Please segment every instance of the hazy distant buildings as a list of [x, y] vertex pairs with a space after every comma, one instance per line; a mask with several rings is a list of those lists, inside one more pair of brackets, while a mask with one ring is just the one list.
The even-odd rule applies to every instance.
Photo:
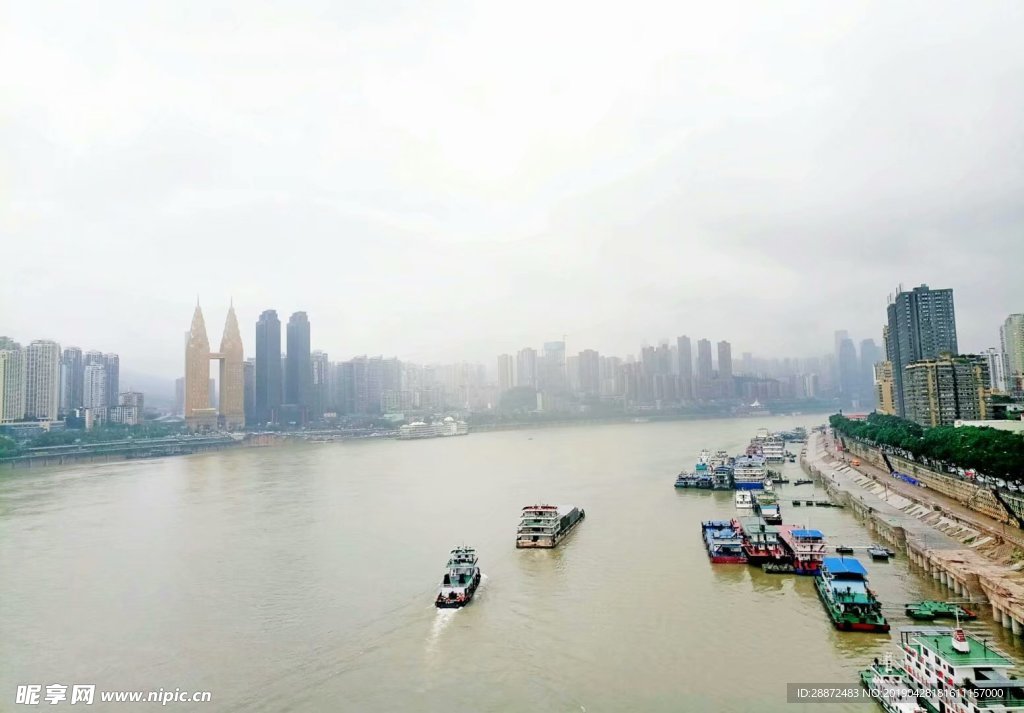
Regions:
[[883, 349], [877, 345], [873, 339], [863, 339], [860, 345], [860, 371], [859, 378], [860, 382], [859, 391], [864, 401], [862, 405], [867, 411], [877, 406], [877, 394], [875, 388], [875, 365], [885, 360], [885, 354]]
[[690, 400], [694, 398], [693, 380], [693, 365], [691, 341], [689, 337], [684, 335], [677, 338], [677, 351], [679, 387], [679, 394], [681, 399], [686, 400]]
[[907, 418], [925, 427], [952, 425], [957, 420], [986, 420], [989, 414], [990, 396], [988, 366], [986, 358], [980, 355], [954, 355], [946, 354], [939, 358], [917, 361], [907, 366], [904, 376], [905, 401]]
[[258, 421], [256, 414], [255, 383], [255, 358], [249, 358], [244, 361], [243, 366], [243, 407], [246, 426], [251, 427], [255, 426]]
[[732, 397], [734, 393], [733, 373], [731, 351], [731, 344], [724, 340], [717, 343], [718, 361], [718, 376], [719, 384], [718, 395], [726, 397]]
[[516, 385], [530, 387], [536, 389], [538, 385], [537, 363], [538, 359], [536, 350], [531, 348], [524, 348], [517, 353]]
[[844, 336], [838, 342], [838, 348], [836, 356], [840, 401], [844, 406], [859, 405], [860, 401], [860, 388], [863, 384], [856, 348], [852, 339]]
[[255, 367], [255, 404], [257, 417], [260, 423], [272, 423], [277, 421], [282, 401], [281, 327], [276, 310], [267, 310], [262, 312], [256, 324]]
[[284, 399], [285, 403], [296, 406], [303, 423], [307, 419], [311, 404], [312, 380], [310, 324], [306, 313], [300, 311], [292, 314], [287, 325], [287, 357]]
[[26, 350], [26, 382], [25, 415], [26, 420], [57, 421], [60, 402], [60, 369], [61, 351], [58, 343], [48, 340], [33, 340]]
[[713, 364], [711, 342], [706, 339], [700, 339], [697, 344], [696, 376], [695, 381], [695, 396], [700, 399], [706, 399], [712, 396]]
[[512, 388], [515, 383], [514, 378], [514, 374], [513, 357], [509, 354], [502, 354], [497, 357], [497, 381], [499, 393], [503, 393]]
[[953, 294], [951, 289], [932, 290], [926, 285], [922, 285], [909, 292], [899, 291], [887, 306], [888, 338], [886, 343], [887, 359], [892, 363], [895, 385], [897, 415], [909, 418], [907, 403], [907, 390], [904, 385], [905, 371], [910, 364], [920, 361], [938, 359], [943, 353], [956, 354], [958, 350]]
[[540, 390], [554, 394], [566, 391], [568, 387], [566, 367], [565, 341], [553, 341], [544, 343], [542, 358], [539, 365], [538, 384]]
[[311, 367], [311, 376], [309, 416], [310, 420], [320, 420], [325, 412], [330, 409], [330, 397], [331, 367], [328, 354], [320, 350], [312, 351], [310, 359]]
[[580, 387], [580, 392], [584, 397], [595, 398], [600, 396], [601, 390], [600, 357], [598, 352], [590, 348], [579, 353], [578, 358], [578, 367]]

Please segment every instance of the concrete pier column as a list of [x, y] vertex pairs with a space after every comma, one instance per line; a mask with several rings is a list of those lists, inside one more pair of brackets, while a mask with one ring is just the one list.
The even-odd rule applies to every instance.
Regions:
[[991, 606], [992, 610], [992, 616], [995, 621], [1001, 623], [1001, 613], [998, 607], [994, 602]]
[[1011, 628], [1011, 619], [1008, 613], [1006, 611], [1002, 612], [1001, 622], [1003, 627], [1008, 629]]
[[939, 580], [939, 570], [935, 567], [932, 571], [932, 576], [934, 580]]
[[1012, 633], [1017, 636], [1020, 636], [1024, 630], [1021, 623], [1018, 620], [1011, 617]]
[[949, 583], [948, 576], [945, 571], [940, 571], [939, 578], [940, 583], [944, 586], [948, 587]]

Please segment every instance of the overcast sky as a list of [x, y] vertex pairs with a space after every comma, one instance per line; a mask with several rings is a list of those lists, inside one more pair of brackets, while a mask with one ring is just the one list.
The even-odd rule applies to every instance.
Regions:
[[899, 284], [954, 288], [962, 352], [996, 345], [1001, 319], [1024, 308], [1024, 2], [821, 3], [763, 2], [349, 2], [8, 2], [0, 35], [0, 132], [4, 168], [0, 190], [0, 334], [120, 352], [125, 369], [173, 377], [182, 373], [182, 340], [198, 293], [215, 347], [231, 296], [251, 355], [255, 320], [262, 309], [309, 312], [314, 345], [337, 359], [377, 352], [415, 361], [481, 359], [566, 335], [570, 353], [589, 347], [620, 355], [680, 334], [732, 341], [735, 354], [808, 355], [831, 351], [836, 328], [880, 340], [887, 297]]

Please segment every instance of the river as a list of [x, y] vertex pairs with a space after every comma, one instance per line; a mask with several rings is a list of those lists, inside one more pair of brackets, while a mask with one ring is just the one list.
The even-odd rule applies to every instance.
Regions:
[[[733, 516], [732, 494], [674, 490], [673, 475], [694, 462], [701, 448], [740, 451], [761, 425], [775, 430], [822, 423], [824, 415], [769, 418], [598, 425], [471, 434], [467, 437], [409, 442], [363, 441], [231, 450], [185, 457], [0, 473], [0, 710], [11, 709], [17, 684], [96, 684], [99, 690], [209, 690], [212, 704], [168, 704], [174, 710], [273, 711], [775, 711], [816, 710], [819, 705], [786, 703], [786, 683], [857, 683], [857, 670], [894, 647], [892, 637], [833, 631], [808, 578], [766, 574], [745, 565], [710, 565], [700, 542], [699, 521]], [[519, 551], [513, 546], [519, 509], [538, 500], [584, 506], [588, 517], [556, 551]], [[437, 611], [432, 603], [451, 546], [464, 543], [476, 546], [486, 578], [476, 599], [466, 609]], [[838, 509], [792, 507], [788, 494], [825, 497], [815, 486], [781, 486], [784, 520], [823, 529], [833, 544], [868, 544], [871, 536], [851, 513]], [[902, 603], [944, 593], [898, 558], [889, 564], [866, 564], [894, 629], [905, 624]], [[985, 619], [970, 625], [1016, 653], [1013, 639]], [[875, 711], [871, 702], [828, 705], [828, 711]], [[788, 476], [798, 477], [798, 465], [785, 465]]]

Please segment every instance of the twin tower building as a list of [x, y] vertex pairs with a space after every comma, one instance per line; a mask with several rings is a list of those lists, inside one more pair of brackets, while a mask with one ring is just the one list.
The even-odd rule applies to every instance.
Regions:
[[[192, 430], [223, 428], [230, 430], [241, 429], [245, 423], [244, 398], [243, 346], [233, 305], [228, 310], [219, 351], [211, 351], [201, 308], [197, 302], [186, 344], [184, 390], [184, 414], [187, 427]], [[219, 361], [219, 411], [210, 404], [209, 364], [211, 360]]]

